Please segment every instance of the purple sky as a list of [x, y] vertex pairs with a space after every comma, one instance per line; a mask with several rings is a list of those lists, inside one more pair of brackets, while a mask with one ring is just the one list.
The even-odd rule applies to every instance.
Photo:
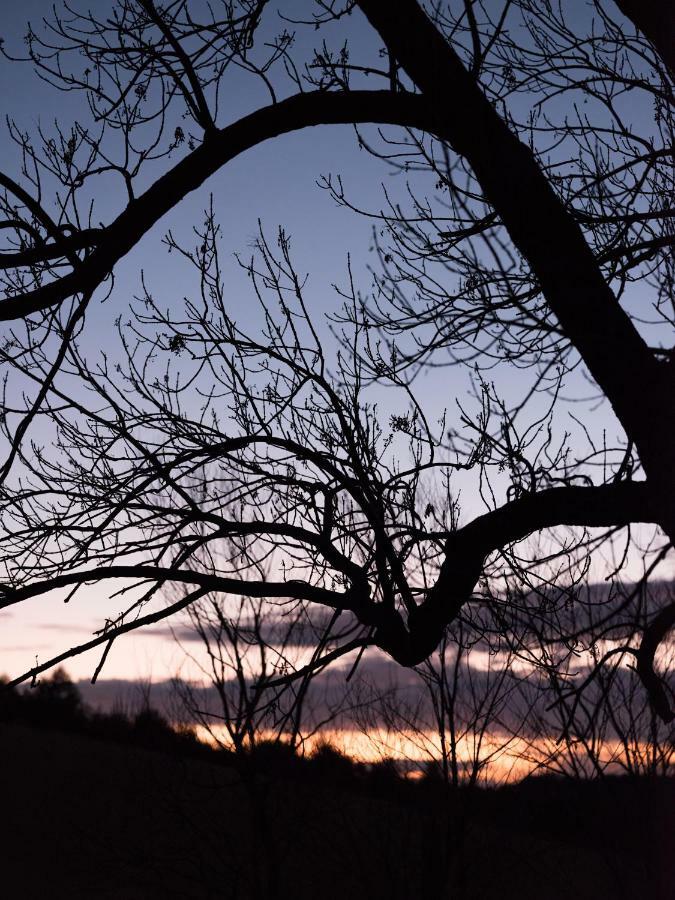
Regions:
[[[140, 270], [145, 270], [152, 293], [179, 304], [193, 285], [192, 277], [167, 256], [159, 241], [169, 228], [187, 237], [193, 224], [199, 222], [210, 193], [223, 231], [222, 245], [232, 267], [228, 272], [234, 305], [245, 321], [250, 305], [246, 282], [234, 262], [233, 253], [248, 251], [260, 218], [270, 236], [280, 224], [291, 234], [299, 271], [309, 271], [312, 308], [319, 318], [337, 305], [332, 282], [345, 283], [348, 252], [358, 279], [367, 288], [371, 223], [336, 205], [315, 183], [323, 175], [341, 173], [348, 193], [363, 207], [378, 211], [383, 204], [381, 183], [386, 181], [388, 189], [405, 190], [401, 176], [396, 182], [389, 171], [357, 146], [351, 127], [323, 127], [287, 136], [265, 144], [236, 159], [162, 221], [117, 268], [115, 293], [105, 305], [94, 304], [87, 325], [92, 354], [104, 348], [114, 360], [117, 348], [111, 323], [138, 289]], [[88, 595], [67, 607], [47, 596], [0, 614], [0, 669], [14, 676], [34, 664], [36, 653], [41, 661], [71, 643], [81, 643], [112, 609], [101, 590], [91, 589]], [[64, 125], [81, 115], [77, 96], [59, 94], [32, 75], [29, 67], [0, 61], [0, 82], [3, 86], [3, 111], [25, 130], [34, 130], [39, 122], [48, 130], [54, 118]], [[114, 646], [104, 671], [107, 678], [163, 678], [174, 673], [181, 664], [181, 653], [163, 629], [153, 634], [127, 636]], [[20, 4], [4, 3], [0, 17], [6, 49], [19, 51], [28, 18], [38, 32], [40, 18], [52, 6], [42, 0], [25, 0]], [[467, 388], [443, 370], [427, 377], [422, 389], [432, 412], [438, 414]], [[257, 84], [242, 79], [231, 87], [221, 125], [266, 102]], [[345, 27], [355, 48], [367, 48], [374, 40], [363, 19], [356, 13]], [[589, 425], [598, 435], [606, 428], [610, 437], [618, 432], [610, 412], [604, 406], [594, 411]], [[96, 651], [67, 663], [73, 677], [90, 677], [98, 658]], [[101, 199], [99, 216], [113, 215], [121, 196], [112, 181]], [[2, 125], [0, 129], [0, 152], [3, 165], [14, 171], [15, 152]], [[298, 53], [309, 56], [315, 33], [303, 30]], [[502, 389], [517, 388], [518, 374], [500, 373]], [[465, 494], [466, 511], [477, 513], [481, 507]], [[379, 399], [385, 410], [390, 398], [384, 393]], [[577, 11], [583, 4], [574, 2], [569, 7]], [[40, 441], [39, 425], [33, 437]]]

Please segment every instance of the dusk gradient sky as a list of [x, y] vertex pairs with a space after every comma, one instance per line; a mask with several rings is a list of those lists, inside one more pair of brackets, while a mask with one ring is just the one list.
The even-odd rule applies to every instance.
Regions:
[[[370, 284], [369, 265], [378, 265], [371, 248], [372, 222], [340, 207], [316, 184], [322, 175], [341, 174], [348, 196], [362, 208], [378, 211], [383, 206], [382, 182], [395, 194], [405, 195], [404, 175], [393, 173], [358, 147], [352, 127], [324, 126], [284, 136], [259, 146], [237, 158], [166, 216], [116, 268], [114, 293], [104, 304], [94, 301], [87, 316], [87, 351], [92, 357], [104, 350], [113, 361], [120, 348], [112, 322], [139, 290], [141, 269], [154, 296], [176, 305], [195, 288], [194, 277], [160, 242], [168, 230], [190, 242], [192, 226], [201, 222], [211, 194], [222, 233], [223, 258], [227, 264], [228, 289], [239, 320], [255, 325], [250, 287], [233, 254], [249, 255], [260, 221], [269, 237], [282, 225], [291, 236], [297, 270], [309, 273], [307, 293], [320, 328], [330, 342], [324, 316], [340, 305], [332, 284], [346, 284], [348, 253], [357, 282], [366, 293]], [[107, 600], [107, 590], [91, 587], [67, 607], [47, 595], [0, 613], [0, 671], [14, 676], [72, 643], [82, 643], [109, 613], [117, 613], [117, 600]], [[25, 131], [35, 131], [39, 124], [48, 131], [55, 119], [63, 126], [81, 115], [82, 96], [57, 93], [33, 74], [29, 65], [0, 60], [3, 113]], [[183, 659], [167, 628], [161, 627], [149, 635], [127, 635], [114, 644], [102, 677], [123, 679], [152, 678], [161, 680], [175, 673]], [[2, 4], [0, 31], [7, 51], [20, 53], [28, 19], [39, 33], [41, 15], [50, 15], [51, 3], [44, 0]], [[437, 417], [459, 397], [466, 399], [468, 384], [453, 370], [437, 369], [420, 378], [419, 387], [432, 415]], [[242, 77], [224, 100], [221, 126], [268, 101], [256, 80]], [[587, 427], [598, 437], [605, 431], [610, 443], [620, 432], [608, 405], [581, 405]], [[356, 12], [342, 29], [356, 48], [378, 44], [363, 18]], [[110, 178], [107, 194], [99, 195], [99, 216], [106, 222], [121, 209], [122, 195], [117, 184]], [[0, 157], [3, 167], [18, 176], [18, 158], [3, 121], [0, 127]], [[69, 661], [66, 667], [74, 678], [90, 678], [101, 653], [94, 651]], [[518, 390], [525, 375], [500, 369], [500, 390]], [[299, 28], [298, 56], [310, 57], [314, 32]], [[467, 516], [481, 512], [481, 504], [465, 490], [462, 503]], [[385, 416], [397, 407], [384, 389], [377, 397]], [[570, 394], [584, 395], [586, 383], [580, 374], [569, 382]], [[568, 2], [570, 15], [585, 15], [584, 0]], [[38, 422], [30, 436], [39, 443], [44, 434]], [[285, 5], [299, 13], [307, 4], [299, 0]], [[185, 150], [179, 147], [171, 160], [159, 164], [162, 171]], [[673, 574], [670, 562], [662, 574]], [[634, 111], [639, 119], [646, 111]], [[77, 7], [88, 4], [74, 0]]]

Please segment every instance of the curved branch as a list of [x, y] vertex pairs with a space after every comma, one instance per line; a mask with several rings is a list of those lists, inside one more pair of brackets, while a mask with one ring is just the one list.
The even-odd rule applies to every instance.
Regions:
[[38, 264], [52, 259], [64, 257], [75, 251], [90, 248], [97, 245], [105, 231], [100, 228], [88, 228], [77, 232], [72, 235], [63, 235], [57, 242], [36, 246], [13, 252], [0, 252], [0, 270], [5, 270], [11, 268]]
[[160, 621], [168, 616], [180, 611], [203, 596], [207, 591], [202, 588], [189, 594], [181, 600], [162, 610], [136, 619], [131, 622], [107, 629], [91, 640], [71, 648], [41, 664], [35, 666], [21, 675], [9, 682], [8, 686], [16, 686], [30, 679], [34, 682], [38, 675], [65, 661], [107, 643], [107, 647], [92, 679], [93, 684], [96, 680], [114, 639], [123, 634]]
[[[358, 614], [357, 598], [351, 593], [333, 591], [299, 580], [291, 580], [283, 582], [261, 581], [248, 581], [200, 572], [139, 564], [135, 565], [120, 565], [68, 573], [18, 588], [12, 588], [6, 585], [0, 586], [0, 609], [4, 609], [27, 599], [69, 586], [103, 581], [111, 578], [148, 580], [165, 582], [170, 581], [195, 585], [208, 591], [234, 594], [239, 596], [289, 598], [313, 602], [335, 609], [352, 611]], [[163, 610], [159, 618], [163, 618], [172, 613]]]
[[655, 671], [654, 666], [655, 655], [659, 646], [666, 637], [668, 633], [675, 625], [675, 602], [672, 602], [660, 612], [644, 630], [642, 642], [635, 653], [637, 661], [636, 670], [646, 689], [653, 708], [657, 715], [666, 723], [673, 721], [675, 717], [675, 712], [668, 697], [662, 680]]
[[437, 647], [447, 626], [458, 614], [463, 605], [469, 600], [482, 571], [486, 557], [492, 552], [524, 538], [536, 531], [555, 526], [606, 527], [627, 525], [634, 522], [657, 522], [658, 509], [648, 482], [622, 482], [594, 487], [559, 487], [525, 495], [475, 519], [449, 536], [446, 542], [445, 557], [436, 582], [429, 591], [423, 603], [411, 613], [406, 630], [399, 615], [398, 621], [388, 620], [378, 625], [374, 642], [405, 666], [420, 664]]
[[343, 645], [323, 655], [306, 665], [288, 674], [269, 681], [259, 682], [254, 687], [270, 689], [285, 686], [303, 678], [324, 668], [331, 663], [356, 649], [366, 648], [369, 644], [369, 640], [365, 638], [356, 638]]
[[8, 298], [0, 302], [0, 320], [12, 320], [50, 307], [79, 292], [92, 292], [109, 276], [117, 262], [131, 250], [156, 222], [225, 164], [243, 152], [269, 139], [301, 129], [324, 124], [389, 124], [430, 130], [435, 117], [425, 99], [418, 95], [377, 91], [328, 92], [315, 91], [294, 95], [280, 102], [260, 109], [228, 126], [208, 135], [204, 142], [156, 181], [145, 193], [132, 202], [102, 233], [96, 249], [73, 272], [35, 290]]
[[627, 481], [614, 484], [587, 487], [575, 486], [550, 488], [536, 493], [528, 493], [473, 520], [449, 538], [447, 549], [451, 551], [454, 543], [463, 544], [467, 542], [485, 555], [495, 550], [527, 537], [532, 532], [556, 526], [607, 527], [622, 526], [637, 522], [658, 523], [659, 509], [648, 482]]
[[616, 299], [578, 225], [548, 181], [532, 150], [515, 134], [482, 92], [478, 82], [465, 68], [455, 51], [416, 0], [401, 0], [395, 6], [383, 0], [359, 0], [357, 4], [438, 115], [432, 129], [469, 162], [485, 196], [501, 218], [513, 242], [529, 264], [553, 313], [614, 409], [624, 428], [635, 442], [648, 475], [668, 480], [663, 474], [664, 446], [672, 446], [672, 387], [667, 374]]
[[648, 39], [654, 46], [670, 70], [671, 75], [675, 78], [675, 6], [666, 0], [615, 0], [616, 4], [621, 11]]

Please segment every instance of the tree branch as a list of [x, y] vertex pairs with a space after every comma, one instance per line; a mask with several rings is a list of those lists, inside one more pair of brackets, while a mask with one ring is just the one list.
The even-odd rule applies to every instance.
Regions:
[[675, 6], [667, 0], [616, 0], [616, 4], [621, 11], [648, 39], [654, 46], [670, 70], [671, 75], [675, 78]]
[[374, 641], [401, 663], [408, 666], [419, 664], [435, 650], [447, 626], [458, 614], [464, 604], [469, 600], [482, 571], [486, 557], [492, 552], [524, 538], [536, 530], [563, 525], [585, 527], [609, 527], [626, 525], [635, 522], [654, 522], [659, 512], [647, 482], [623, 482], [595, 487], [560, 487], [525, 495], [475, 519], [449, 536], [446, 543], [445, 558], [435, 584], [429, 591], [423, 603], [410, 614], [407, 630], [400, 618], [379, 624]]
[[[159, 581], [165, 582], [169, 581], [196, 585], [208, 591], [233, 594], [241, 596], [291, 598], [313, 602], [335, 609], [353, 611], [358, 615], [359, 603], [353, 593], [332, 591], [300, 580], [291, 580], [283, 582], [261, 581], [248, 581], [194, 571], [139, 564], [135, 565], [121, 565], [67, 573], [19, 588], [4, 585], [0, 586], [0, 609], [4, 609], [27, 599], [69, 586], [88, 583], [94, 583], [114, 578]], [[160, 619], [172, 613], [164, 611]]]
[[296, 95], [258, 110], [209, 135], [207, 140], [156, 181], [143, 195], [131, 202], [115, 221], [102, 231], [95, 250], [73, 272], [35, 290], [8, 298], [0, 302], [0, 320], [12, 320], [50, 307], [79, 292], [93, 292], [109, 275], [118, 261], [132, 249], [158, 220], [228, 162], [243, 152], [269, 139], [301, 129], [324, 124], [342, 124], [377, 123], [429, 129], [434, 119], [427, 102], [419, 95], [381, 91], [334, 92], [315, 91]]
[[447, 41], [415, 0], [402, 0], [394, 7], [383, 0], [359, 0], [358, 5], [438, 115], [432, 131], [446, 139], [471, 165], [488, 201], [495, 207], [517, 248], [529, 262], [551, 309], [638, 448], [648, 474], [662, 472], [664, 445], [672, 446], [672, 386], [664, 370], [615, 298], [577, 223], [551, 187], [530, 148], [520, 141], [492, 106]]
[[0, 252], [0, 270], [4, 270], [17, 267], [35, 265], [52, 259], [64, 257], [78, 250], [87, 249], [97, 245], [101, 237], [105, 233], [103, 229], [97, 228], [87, 228], [70, 235], [63, 235], [57, 242], [40, 245], [13, 252]]
[[646, 689], [654, 710], [664, 722], [671, 722], [675, 717], [675, 712], [668, 697], [662, 680], [655, 671], [654, 666], [655, 655], [659, 646], [666, 637], [668, 633], [675, 625], [675, 602], [670, 602], [652, 621], [644, 630], [642, 642], [635, 654], [637, 661], [636, 670]]

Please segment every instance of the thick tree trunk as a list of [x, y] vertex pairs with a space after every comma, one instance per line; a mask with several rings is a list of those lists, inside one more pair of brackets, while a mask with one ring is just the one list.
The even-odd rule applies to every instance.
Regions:
[[529, 147], [522, 143], [497, 113], [449, 44], [414, 0], [400, 0], [394, 7], [383, 0], [359, 0], [359, 6], [438, 116], [434, 130], [470, 163], [485, 195], [502, 220], [516, 246], [528, 262], [553, 313], [615, 411], [629, 438], [635, 443], [647, 475], [663, 505], [664, 528], [671, 505], [675, 438], [675, 386], [670, 365], [658, 361], [614, 296], [579, 227], [551, 187]]
[[616, 0], [616, 4], [621, 11], [648, 39], [655, 47], [670, 70], [671, 74], [675, 77], [675, 4], [670, 0]]

